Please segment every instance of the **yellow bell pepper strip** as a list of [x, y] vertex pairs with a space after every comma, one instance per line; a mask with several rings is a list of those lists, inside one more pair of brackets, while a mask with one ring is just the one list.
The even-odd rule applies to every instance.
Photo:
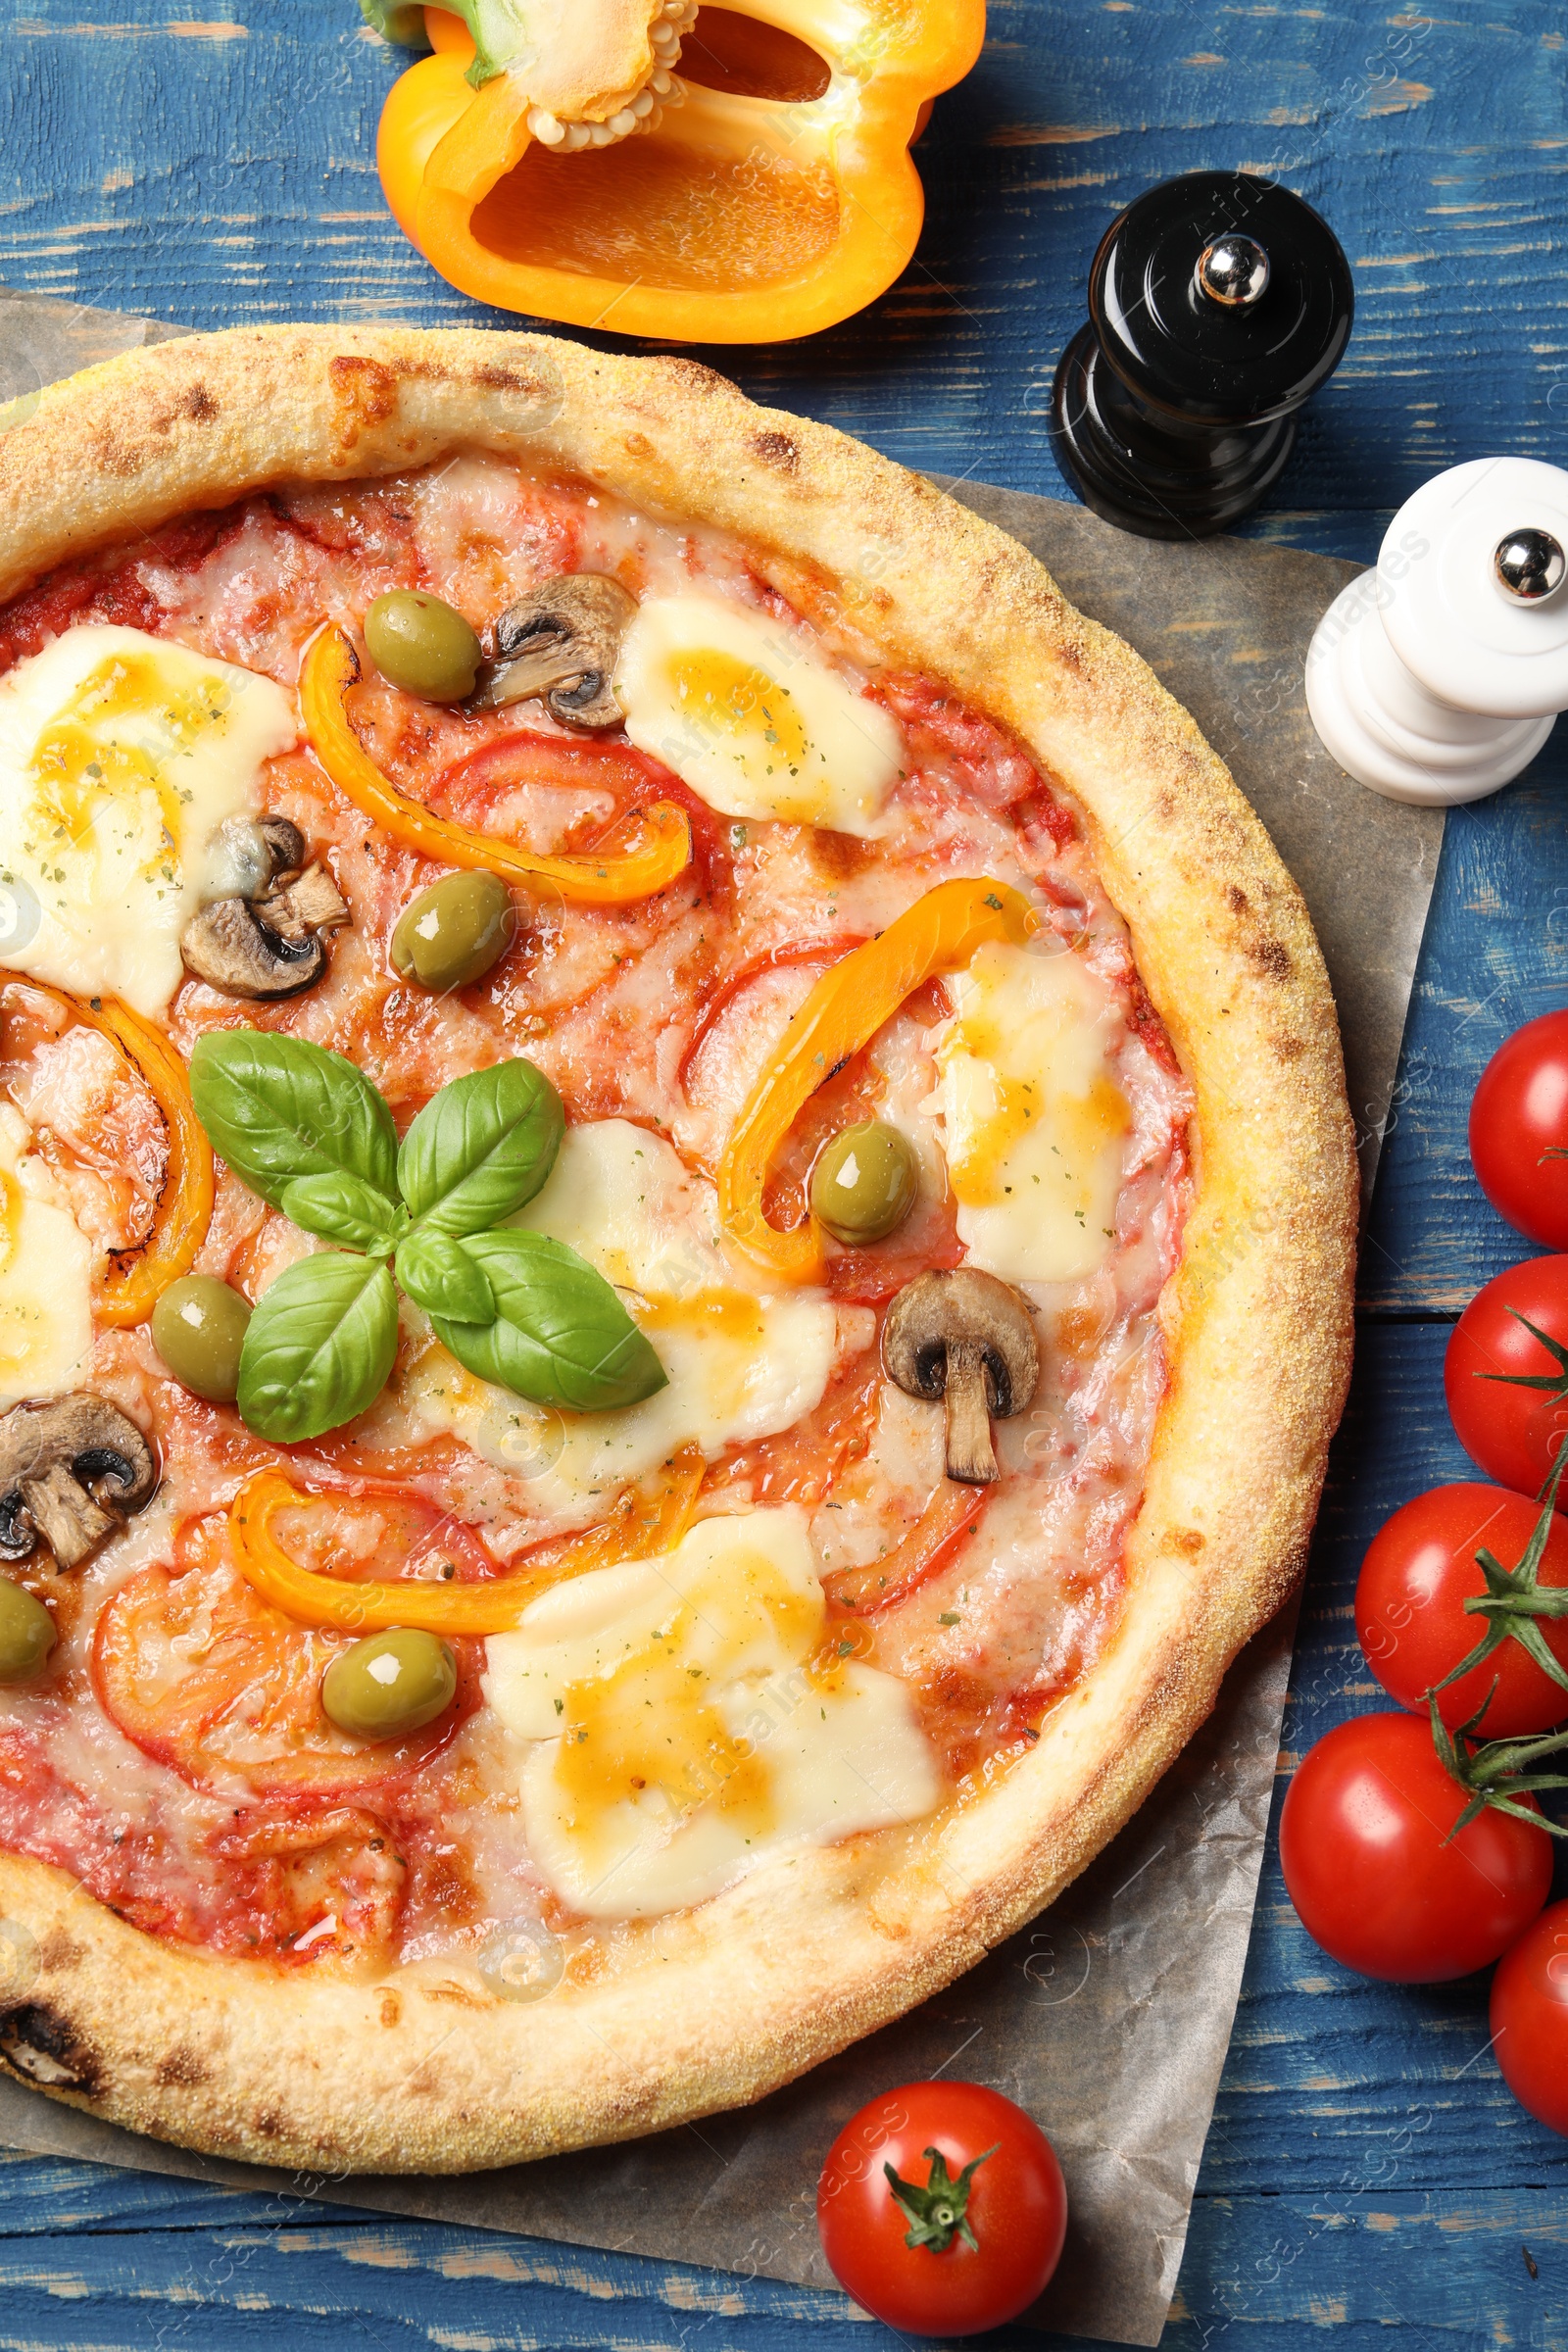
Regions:
[[[725, 0], [725, 19], [755, 24], [758, 56], [750, 71], [743, 48], [716, 70], [690, 34], [686, 73], [628, 135], [567, 153], [562, 129], [604, 120], [609, 98], [540, 112], [541, 73], [496, 68], [495, 0], [463, 0], [464, 16], [426, 9], [437, 46], [393, 86], [381, 117], [377, 160], [386, 200], [404, 231], [445, 278], [473, 297], [512, 312], [669, 340], [747, 343], [793, 339], [838, 323], [886, 291], [911, 259], [923, 220], [923, 188], [908, 150], [933, 98], [968, 72], [984, 38], [985, 0]], [[605, 78], [626, 74], [624, 9], [579, 0], [591, 20], [604, 13]], [[781, 39], [799, 44], [799, 86], [781, 92], [773, 61]], [[465, 19], [484, 17], [488, 47], [478, 52]]]
[[605, 1522], [555, 1546], [533, 1567], [495, 1581], [451, 1584], [352, 1582], [302, 1568], [281, 1548], [270, 1529], [275, 1512], [313, 1500], [273, 1469], [252, 1473], [230, 1505], [229, 1526], [233, 1557], [242, 1576], [264, 1597], [300, 1624], [367, 1633], [397, 1628], [459, 1636], [486, 1636], [512, 1630], [531, 1602], [559, 1583], [621, 1561], [656, 1556], [673, 1548], [689, 1526], [706, 1466], [699, 1447], [688, 1445], [672, 1458], [662, 1481], [652, 1492], [624, 1489]]
[[111, 1253], [121, 1261], [109, 1270], [94, 1304], [98, 1320], [118, 1329], [145, 1322], [164, 1288], [188, 1270], [206, 1237], [214, 1206], [215, 1177], [212, 1149], [194, 1111], [185, 1065], [167, 1038], [143, 1017], [113, 996], [87, 1001], [40, 981], [19, 976], [22, 984], [49, 997], [75, 1020], [105, 1036], [147, 1086], [165, 1122], [170, 1154], [150, 1232], [134, 1250]]
[[346, 698], [362, 676], [358, 655], [341, 627], [328, 623], [313, 641], [303, 662], [298, 692], [310, 743], [326, 773], [359, 808], [406, 846], [438, 862], [462, 868], [482, 867], [524, 887], [554, 889], [564, 899], [587, 905], [619, 906], [654, 895], [677, 878], [691, 860], [689, 817], [675, 803], [659, 802], [637, 812], [627, 836], [608, 849], [583, 855], [536, 856], [440, 817], [405, 794], [368, 756], [353, 728]]
[[934, 976], [963, 967], [984, 942], [1001, 939], [1021, 945], [1040, 925], [1021, 894], [995, 879], [956, 879], [935, 887], [875, 939], [846, 955], [823, 975], [790, 1022], [782, 1047], [756, 1082], [731, 1132], [717, 1170], [718, 1206], [724, 1233], [755, 1262], [782, 1281], [804, 1283], [820, 1280], [825, 1270], [821, 1229], [814, 1217], [794, 1231], [780, 1231], [763, 1216], [762, 1194], [770, 1164], [809, 1096], [890, 1019], [908, 996]]

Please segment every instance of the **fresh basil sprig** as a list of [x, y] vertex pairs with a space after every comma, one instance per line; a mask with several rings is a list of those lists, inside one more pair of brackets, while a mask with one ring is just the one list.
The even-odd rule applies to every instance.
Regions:
[[469, 1371], [532, 1400], [586, 1412], [634, 1404], [666, 1384], [658, 1356], [604, 1277], [565, 1245], [529, 1231], [494, 1230], [541, 1190], [558, 1156], [565, 1122], [558, 1093], [532, 1064], [517, 1058], [452, 1082], [418, 1113], [399, 1148], [389, 1108], [373, 1085], [345, 1057], [305, 1041], [269, 1033], [223, 1030], [199, 1039], [191, 1058], [192, 1102], [213, 1145], [247, 1185], [293, 1222], [336, 1247], [294, 1263], [266, 1290], [251, 1318], [241, 1354], [237, 1403], [248, 1427], [284, 1445], [318, 1436], [367, 1410], [389, 1377], [397, 1350], [397, 1286], [429, 1314], [440, 1340]]

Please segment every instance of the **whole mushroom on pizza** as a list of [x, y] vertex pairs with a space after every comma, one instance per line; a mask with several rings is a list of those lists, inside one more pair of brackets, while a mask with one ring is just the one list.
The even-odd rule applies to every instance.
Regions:
[[53, 2095], [201, 2149], [317, 2167], [456, 2171], [630, 2135], [755, 2097], [920, 2000], [1052, 1899], [1129, 1816], [1212, 1705], [1223, 1668], [1298, 1576], [1348, 1368], [1356, 1174], [1332, 1001], [1301, 900], [1219, 760], [1135, 655], [1072, 609], [1017, 545], [856, 442], [752, 403], [692, 363], [618, 360], [540, 337], [310, 328], [228, 333], [129, 354], [52, 391], [0, 443], [0, 1909], [25, 1956], [0, 2005], [0, 2062]]

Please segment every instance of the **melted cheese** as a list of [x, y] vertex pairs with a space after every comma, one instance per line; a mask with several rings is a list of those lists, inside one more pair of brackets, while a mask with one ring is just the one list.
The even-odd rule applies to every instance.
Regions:
[[0, 682], [0, 876], [10, 903], [0, 909], [0, 964], [80, 994], [114, 993], [150, 1017], [163, 1013], [181, 977], [180, 935], [200, 902], [205, 847], [223, 818], [253, 807], [263, 761], [295, 744], [300, 729], [292, 699], [270, 680], [128, 628], [84, 625], [67, 632]]
[[956, 1012], [938, 1049], [939, 1096], [958, 1232], [974, 1264], [1009, 1282], [1078, 1280], [1098, 1269], [1110, 1250], [1130, 1112], [1114, 1078], [1111, 1053], [1122, 1031], [1115, 1004], [1078, 957], [1065, 951], [1048, 956], [1000, 942], [980, 948], [966, 972], [948, 981]]
[[870, 1667], [816, 1658], [826, 1615], [803, 1512], [789, 1506], [699, 1523], [667, 1557], [596, 1571], [540, 1597], [514, 1632], [489, 1640], [485, 1693], [512, 1737], [525, 1743], [519, 1780], [529, 1854], [555, 1892], [589, 1917], [646, 1916], [702, 1901], [747, 1870], [800, 1847], [920, 1818], [941, 1801], [942, 1782], [904, 1684]]
[[811, 1294], [761, 1295], [733, 1268], [718, 1245], [713, 1188], [688, 1176], [670, 1144], [620, 1119], [569, 1128], [548, 1185], [513, 1222], [564, 1241], [604, 1274], [647, 1332], [667, 1373], [667, 1387], [640, 1404], [611, 1412], [572, 1414], [537, 1407], [465, 1374], [433, 1345], [404, 1375], [403, 1398], [427, 1430], [452, 1430], [494, 1465], [536, 1483], [538, 1508], [560, 1514], [604, 1500], [694, 1441], [711, 1460], [730, 1443], [784, 1431], [821, 1400], [834, 1361], [839, 1321], [831, 1301]]
[[30, 1131], [15, 1107], [0, 1103], [0, 1410], [24, 1399], [56, 1395], [72, 1389], [93, 1343], [91, 1297], [97, 1253], [58, 1199], [53, 1177], [45, 1162], [29, 1153]]
[[736, 605], [693, 594], [649, 599], [642, 605], [623, 641], [614, 683], [631, 742], [664, 762], [711, 807], [734, 817], [794, 821], [865, 837], [880, 832], [883, 803], [901, 771], [902, 738], [890, 714], [858, 694], [793, 630]]

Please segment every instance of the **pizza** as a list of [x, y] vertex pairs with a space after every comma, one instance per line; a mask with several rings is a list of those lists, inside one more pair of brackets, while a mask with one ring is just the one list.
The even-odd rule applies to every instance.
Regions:
[[1212, 1706], [1224, 1668], [1298, 1579], [1348, 1374], [1357, 1182], [1333, 1004], [1302, 901], [1225, 769], [1148, 669], [1006, 537], [842, 434], [752, 404], [707, 368], [523, 335], [309, 328], [228, 332], [125, 355], [45, 393], [0, 439], [0, 2049], [13, 2076], [114, 2122], [217, 2154], [331, 2170], [468, 2170], [638, 2134], [757, 2097], [938, 1989], [1054, 1897], [1124, 1823]]

